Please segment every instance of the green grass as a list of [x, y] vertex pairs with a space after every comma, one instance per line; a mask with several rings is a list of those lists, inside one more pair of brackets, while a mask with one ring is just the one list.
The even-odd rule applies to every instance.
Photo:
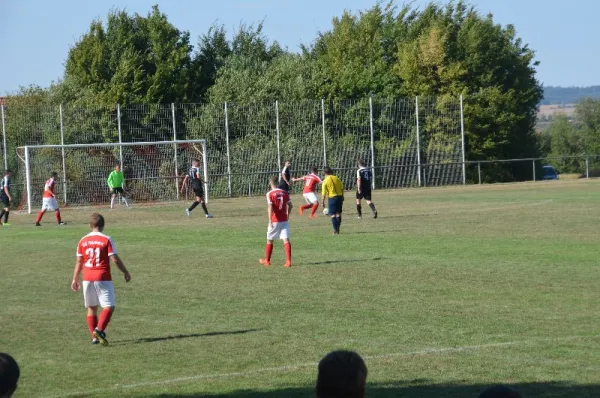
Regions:
[[484, 386], [496, 383], [512, 384], [529, 396], [600, 396], [600, 227], [600, 181], [579, 181], [376, 192], [374, 196], [381, 218], [356, 220], [352, 194], [347, 197], [341, 236], [331, 236], [329, 223], [322, 215], [316, 220], [292, 217], [293, 268], [283, 269], [283, 246], [277, 241], [271, 269], [263, 269], [257, 261], [264, 249], [266, 222], [264, 197], [212, 201], [208, 206], [216, 217], [210, 221], [202, 217], [200, 208], [188, 220], [183, 213], [184, 204], [103, 211], [107, 219], [107, 228], [133, 277], [127, 286], [116, 268], [114, 272], [118, 308], [108, 329], [109, 347], [90, 346], [81, 295], [69, 289], [77, 241], [87, 232], [86, 220], [91, 209], [65, 209], [66, 227], [57, 227], [49, 214], [40, 228], [33, 228], [34, 215], [12, 215], [12, 226], [0, 229], [0, 350], [13, 354], [21, 365], [22, 375], [17, 397], [74, 395], [95, 396], [172, 397], [176, 396], [289, 397], [312, 396], [317, 361], [328, 351], [339, 348], [354, 349], [367, 358], [369, 397], [475, 396]]

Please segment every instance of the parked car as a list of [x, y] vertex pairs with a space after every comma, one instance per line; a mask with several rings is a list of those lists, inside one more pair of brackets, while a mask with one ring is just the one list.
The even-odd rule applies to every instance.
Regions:
[[545, 165], [547, 166], [543, 166], [543, 172], [544, 172], [543, 176], [543, 180], [558, 180], [559, 178], [558, 174], [559, 174], [554, 167], [550, 165]]

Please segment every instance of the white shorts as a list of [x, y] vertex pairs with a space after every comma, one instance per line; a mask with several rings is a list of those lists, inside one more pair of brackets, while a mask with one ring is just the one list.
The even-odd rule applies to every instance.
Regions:
[[284, 239], [289, 239], [290, 230], [289, 228], [289, 224], [286, 220], [286, 222], [276, 222], [272, 223], [272, 228], [267, 231], [267, 240]]
[[58, 203], [56, 199], [51, 197], [52, 198], [43, 198], [42, 211], [46, 210], [49, 211], [54, 211], [59, 209]]
[[82, 285], [84, 298], [84, 304], [86, 308], [95, 306], [106, 307], [115, 307], [115, 299], [114, 286], [112, 281], [83, 281]]
[[303, 196], [307, 204], [314, 204], [318, 203], [318, 199], [315, 193], [314, 192], [310, 192], [308, 193], [304, 193]]

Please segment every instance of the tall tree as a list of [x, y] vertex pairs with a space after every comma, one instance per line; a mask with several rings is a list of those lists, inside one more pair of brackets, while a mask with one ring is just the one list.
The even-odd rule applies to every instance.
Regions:
[[166, 15], [160, 12], [158, 6], [154, 6], [146, 18], [136, 14], [130, 15], [125, 11], [114, 10], [109, 13], [106, 26], [100, 21], [93, 21], [88, 32], [70, 49], [67, 59], [65, 71], [65, 82], [71, 89], [64, 94], [76, 95], [71, 100], [82, 99], [87, 102], [118, 103], [144, 102], [148, 103], [186, 101], [193, 95], [190, 84], [191, 50], [190, 40], [188, 31], [180, 31], [169, 22]]

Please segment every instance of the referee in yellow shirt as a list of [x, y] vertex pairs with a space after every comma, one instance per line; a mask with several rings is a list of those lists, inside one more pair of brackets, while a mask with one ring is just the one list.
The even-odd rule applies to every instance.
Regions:
[[[334, 175], [332, 169], [329, 167], [325, 167], [324, 172], [326, 176], [322, 184], [322, 204], [324, 208], [327, 207], [330, 214], [335, 236], [339, 234], [342, 220], [342, 212], [344, 197], [343, 193], [344, 191], [344, 187], [342, 182], [338, 177]], [[328, 206], [325, 205], [326, 198], [328, 198]]]

